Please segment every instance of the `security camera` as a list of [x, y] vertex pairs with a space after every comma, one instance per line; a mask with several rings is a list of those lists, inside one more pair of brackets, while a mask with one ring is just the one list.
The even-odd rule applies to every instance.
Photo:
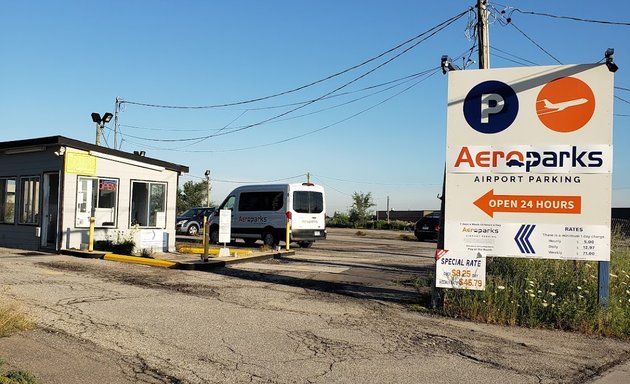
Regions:
[[609, 71], [614, 73], [618, 70], [618, 66], [614, 63], [614, 57], [613, 59], [614, 53], [614, 48], [608, 48], [605, 52], [604, 54], [605, 58], [605, 63], [609, 70]]

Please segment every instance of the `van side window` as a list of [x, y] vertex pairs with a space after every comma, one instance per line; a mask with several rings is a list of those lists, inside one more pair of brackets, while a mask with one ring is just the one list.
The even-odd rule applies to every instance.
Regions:
[[271, 192], [245, 192], [241, 193], [239, 201], [239, 211], [278, 211], [284, 206], [284, 193], [281, 191], [273, 191]]
[[220, 209], [225, 209], [232, 210], [235, 204], [235, 196], [232, 195], [227, 198], [226, 199], [221, 205], [219, 208]]
[[293, 195], [293, 206], [295, 211], [299, 213], [321, 213], [323, 210], [323, 195], [321, 192], [303, 191], [295, 191]]

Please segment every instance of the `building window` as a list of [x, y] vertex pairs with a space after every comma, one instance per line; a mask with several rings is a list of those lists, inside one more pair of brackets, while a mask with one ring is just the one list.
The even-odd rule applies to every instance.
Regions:
[[131, 203], [131, 214], [130, 225], [137, 225], [141, 227], [149, 227], [166, 228], [166, 184], [154, 182], [132, 182]]
[[20, 191], [21, 195], [20, 208], [20, 217], [19, 224], [39, 224], [40, 204], [39, 199], [40, 187], [40, 179], [37, 175], [33, 177], [24, 177], [20, 178]]
[[4, 178], [0, 178], [0, 223], [4, 223], [11, 224], [15, 223], [15, 205], [16, 183], [15, 179]]
[[89, 219], [93, 214], [95, 218], [95, 227], [116, 227], [118, 191], [118, 179], [78, 177], [78, 183], [77, 194], [76, 227], [89, 227]]

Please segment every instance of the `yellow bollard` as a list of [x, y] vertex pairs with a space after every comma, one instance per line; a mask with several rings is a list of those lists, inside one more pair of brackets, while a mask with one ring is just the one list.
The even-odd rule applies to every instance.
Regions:
[[204, 214], [203, 229], [203, 249], [204, 249], [202, 258], [204, 262], [208, 261], [209, 242], [208, 223], [207, 218]]
[[89, 229], [88, 249], [89, 253], [93, 251], [94, 237], [95, 219], [94, 215], [89, 218], [89, 224], [90, 222]]

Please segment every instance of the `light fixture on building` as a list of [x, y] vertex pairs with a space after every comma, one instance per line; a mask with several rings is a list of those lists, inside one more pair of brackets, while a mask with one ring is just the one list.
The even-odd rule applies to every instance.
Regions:
[[443, 55], [441, 58], [441, 67], [443, 74], [445, 74], [449, 71], [454, 70], [459, 70], [460, 68], [453, 64], [452, 61], [448, 55]]
[[610, 72], [615, 72], [619, 69], [617, 65], [614, 62], [613, 55], [614, 57], [614, 48], [608, 48], [605, 52], [604, 57], [605, 55], [605, 63], [608, 68]]
[[58, 150], [53, 153], [57, 156], [63, 156], [65, 154], [66, 148], [63, 146], [61, 146]]

